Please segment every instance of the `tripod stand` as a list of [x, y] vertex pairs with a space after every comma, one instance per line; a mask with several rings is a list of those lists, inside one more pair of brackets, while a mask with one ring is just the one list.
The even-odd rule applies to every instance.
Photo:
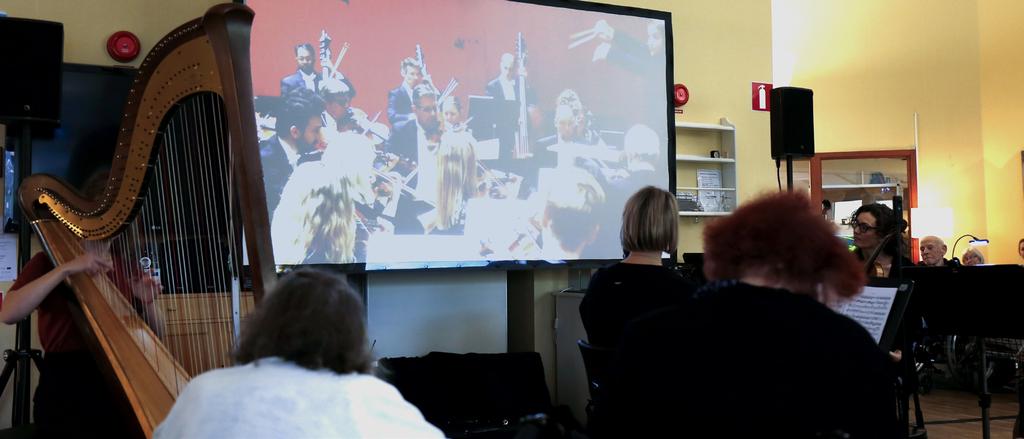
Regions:
[[31, 323], [30, 317], [16, 324], [16, 342], [15, 349], [6, 349], [3, 353], [3, 358], [5, 365], [0, 376], [0, 396], [1, 398], [13, 374], [15, 378], [14, 397], [12, 411], [12, 425], [17, 426], [29, 424], [30, 402], [30, 358], [35, 364], [37, 369], [41, 369], [42, 352], [37, 349], [31, 349], [30, 340]]
[[[37, 369], [41, 367], [42, 352], [36, 349], [31, 349], [31, 316], [17, 323], [15, 349], [6, 349], [3, 354], [5, 365], [0, 376], [0, 396], [2, 396], [12, 375], [15, 379], [12, 409], [12, 426], [29, 425], [31, 409], [31, 375], [30, 360], [35, 362]], [[24, 123], [21, 127], [21, 139], [18, 143], [16, 151], [17, 167], [15, 181], [20, 183], [20, 178], [31, 172], [31, 123]], [[19, 267], [23, 267], [29, 259], [30, 248], [30, 231], [28, 223], [21, 218], [21, 210], [17, 209], [19, 231], [18, 250]], [[15, 194], [19, 184], [15, 184]]]

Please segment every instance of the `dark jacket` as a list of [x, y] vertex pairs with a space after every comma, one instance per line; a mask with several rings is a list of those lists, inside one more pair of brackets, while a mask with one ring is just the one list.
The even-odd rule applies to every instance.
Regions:
[[619, 263], [597, 270], [591, 278], [586, 294], [580, 304], [580, 314], [590, 345], [605, 347], [616, 346], [627, 323], [636, 318], [657, 310], [682, 303], [692, 299], [695, 287], [682, 278], [679, 274], [665, 267], [659, 266]]
[[402, 85], [389, 92], [388, 97], [387, 116], [390, 123], [393, 127], [403, 122], [414, 119], [414, 115], [412, 111], [412, 102], [410, 97]]
[[849, 434], [852, 439], [897, 437], [895, 394], [888, 359], [863, 327], [805, 295], [735, 282], [710, 284], [699, 290], [692, 304], [666, 309], [628, 325], [606, 381], [607, 397], [597, 405], [592, 430], [594, 437], [768, 437], [811, 438], [840, 430]]
[[[290, 92], [296, 89], [307, 87], [303, 79], [301, 73], [297, 70], [296, 72], [283, 78], [280, 83], [280, 97], [287, 97]], [[322, 76], [318, 73], [315, 73], [314, 86], [313, 92], [316, 93]]]

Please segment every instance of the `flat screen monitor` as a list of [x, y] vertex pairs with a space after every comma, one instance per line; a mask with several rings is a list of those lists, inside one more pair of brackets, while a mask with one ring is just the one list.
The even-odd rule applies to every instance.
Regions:
[[[618, 234], [625, 199], [646, 185], [674, 189], [674, 122], [670, 98], [673, 66], [671, 16], [664, 12], [580, 2], [478, 0], [376, 1], [305, 0], [292, 2], [247, 0], [256, 13], [252, 35], [252, 73], [274, 252], [277, 265], [333, 264], [351, 271], [435, 267], [532, 267], [553, 264], [592, 265], [623, 257]], [[327, 102], [323, 112], [315, 109], [317, 98]]]

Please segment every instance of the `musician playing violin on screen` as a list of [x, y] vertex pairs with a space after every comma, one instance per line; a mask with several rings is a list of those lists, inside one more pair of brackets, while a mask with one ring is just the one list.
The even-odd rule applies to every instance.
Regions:
[[442, 126], [438, 115], [437, 94], [434, 88], [428, 84], [419, 84], [413, 91], [412, 103], [410, 109], [415, 117], [396, 126], [384, 148], [389, 157], [394, 158], [383, 165], [378, 162], [376, 166], [380, 172], [398, 172], [402, 177], [401, 181], [396, 183], [396, 190], [399, 194], [399, 203], [395, 226], [396, 233], [423, 233], [423, 228], [417, 217], [431, 208], [436, 196], [435, 189], [437, 170], [437, 151], [442, 132]]
[[319, 93], [324, 102], [324, 129], [345, 133], [350, 132], [365, 136], [369, 140], [375, 145], [380, 144], [390, 136], [390, 130], [385, 124], [369, 119], [364, 111], [350, 105], [355, 94], [348, 83], [334, 78], [328, 78], [321, 82]]

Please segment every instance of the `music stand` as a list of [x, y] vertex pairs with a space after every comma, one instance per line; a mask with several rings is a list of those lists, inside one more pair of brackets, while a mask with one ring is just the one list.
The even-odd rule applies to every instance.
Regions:
[[499, 139], [501, 148], [511, 150], [512, 145], [506, 143], [513, 141], [511, 137], [516, 129], [519, 115], [519, 101], [511, 101], [490, 96], [469, 95], [468, 99], [469, 113], [470, 120], [467, 125], [477, 140]]
[[[1020, 325], [1019, 314], [1024, 304], [1024, 296], [1005, 290], [1007, 285], [1021, 285], [1024, 281], [1024, 266], [1012, 265], [981, 266], [904, 267], [902, 273], [905, 278], [914, 280], [917, 293], [911, 302], [908, 318], [923, 317], [931, 333], [942, 334], [975, 336], [979, 338], [981, 365], [978, 372], [981, 385], [978, 404], [982, 409], [983, 438], [988, 439], [990, 435], [990, 421], [989, 410], [991, 400], [985, 375], [986, 365], [984, 337], [1024, 338], [1024, 326]], [[1018, 398], [1021, 397], [1021, 383], [1018, 383]], [[1024, 414], [1019, 408], [1018, 423]]]

